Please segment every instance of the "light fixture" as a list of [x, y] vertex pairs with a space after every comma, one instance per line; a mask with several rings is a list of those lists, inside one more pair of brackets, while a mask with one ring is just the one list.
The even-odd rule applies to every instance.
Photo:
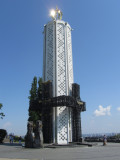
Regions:
[[55, 10], [51, 10], [50, 12], [50, 16], [53, 18], [55, 18], [56, 12]]

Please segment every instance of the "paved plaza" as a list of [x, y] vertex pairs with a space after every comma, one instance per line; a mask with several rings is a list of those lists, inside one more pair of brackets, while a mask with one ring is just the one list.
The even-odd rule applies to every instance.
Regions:
[[35, 149], [27, 149], [18, 145], [17, 144], [13, 145], [8, 144], [0, 145], [0, 160], [12, 160], [10, 159], [17, 160], [89, 160], [120, 160], [120, 144], [116, 143], [110, 143], [106, 145], [108, 146], [102, 146], [102, 143], [99, 143], [98, 145], [90, 147], [86, 146], [74, 147], [66, 148], [60, 147], [62, 148], [53, 148]]

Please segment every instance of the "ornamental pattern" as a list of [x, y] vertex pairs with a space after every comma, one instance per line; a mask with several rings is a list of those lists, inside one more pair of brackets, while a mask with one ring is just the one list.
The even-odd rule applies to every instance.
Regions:
[[61, 107], [59, 107], [58, 110], [59, 114], [58, 115], [58, 142], [61, 143], [67, 143], [68, 135], [67, 131], [68, 131], [67, 127], [68, 129], [68, 122], [67, 124], [68, 120], [68, 116], [67, 107], [65, 106]]
[[69, 77], [68, 75], [69, 79], [69, 95], [71, 95], [72, 86], [73, 80], [73, 69], [72, 56], [72, 50], [71, 37], [71, 30], [68, 26], [67, 29], [67, 44], [68, 58], [68, 71]]
[[[45, 37], [45, 45], [44, 51], [45, 49], [44, 55], [45, 53], [44, 65], [44, 69], [45, 81], [51, 80], [50, 81], [52, 82], [53, 86], [53, 96], [68, 95], [72, 94], [70, 92], [72, 88], [71, 84], [73, 83], [73, 76], [72, 55], [71, 36], [71, 29], [62, 21], [57, 20], [59, 21], [53, 21], [49, 22], [46, 26]], [[57, 115], [56, 114], [53, 130], [54, 128], [54, 134], [57, 135], [57, 143], [60, 144], [64, 143], [66, 145], [69, 140], [69, 136], [71, 132], [69, 134], [68, 130], [71, 130], [71, 119], [69, 119], [70, 114], [71, 116], [71, 111], [65, 106], [61, 106], [63, 107], [59, 107], [55, 108]]]
[[[57, 74], [58, 72], [57, 77], [57, 96], [64, 95], [68, 94], [66, 92], [67, 83], [66, 85], [66, 61], [65, 44], [65, 25], [61, 24], [58, 23], [57, 26]], [[67, 107], [65, 106], [61, 107], [59, 107], [57, 108], [58, 118], [57, 124], [58, 124], [57, 128], [58, 134], [58, 143], [67, 143], [68, 136], [67, 132], [68, 124], [68, 114]]]
[[46, 71], [46, 81], [49, 80], [51, 80], [52, 84], [53, 82], [53, 64], [54, 66], [53, 59], [53, 48], [54, 50], [53, 45], [53, 24], [49, 24], [47, 27], [47, 32], [46, 36], [47, 34], [46, 41], [46, 62], [47, 60], [46, 64], [47, 62]]
[[65, 49], [65, 40], [64, 25], [62, 24], [57, 24], [57, 96], [64, 95], [66, 95], [66, 64]]

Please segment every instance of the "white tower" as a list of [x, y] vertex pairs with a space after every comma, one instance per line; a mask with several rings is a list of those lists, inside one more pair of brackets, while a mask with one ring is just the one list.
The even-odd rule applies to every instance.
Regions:
[[[61, 20], [61, 13], [60, 11], [56, 9], [59, 18], [53, 18], [53, 20], [47, 23], [44, 27], [44, 41], [43, 62], [43, 80], [44, 82], [49, 80], [52, 82], [53, 90], [53, 97], [55, 97], [63, 95], [71, 95], [72, 86], [73, 80], [73, 72], [72, 51], [71, 32], [71, 28], [69, 24]], [[63, 144], [67, 144], [67, 143], [72, 141], [72, 126], [71, 109], [65, 106], [61, 106], [63, 107], [54, 107], [53, 110], [53, 135], [54, 143]]]

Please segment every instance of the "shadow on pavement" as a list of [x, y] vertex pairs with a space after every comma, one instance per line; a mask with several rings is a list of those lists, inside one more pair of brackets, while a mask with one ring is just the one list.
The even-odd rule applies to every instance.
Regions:
[[16, 143], [1, 143], [0, 145], [7, 146], [21, 146], [21, 148], [23, 144], [21, 143], [22, 144]]

